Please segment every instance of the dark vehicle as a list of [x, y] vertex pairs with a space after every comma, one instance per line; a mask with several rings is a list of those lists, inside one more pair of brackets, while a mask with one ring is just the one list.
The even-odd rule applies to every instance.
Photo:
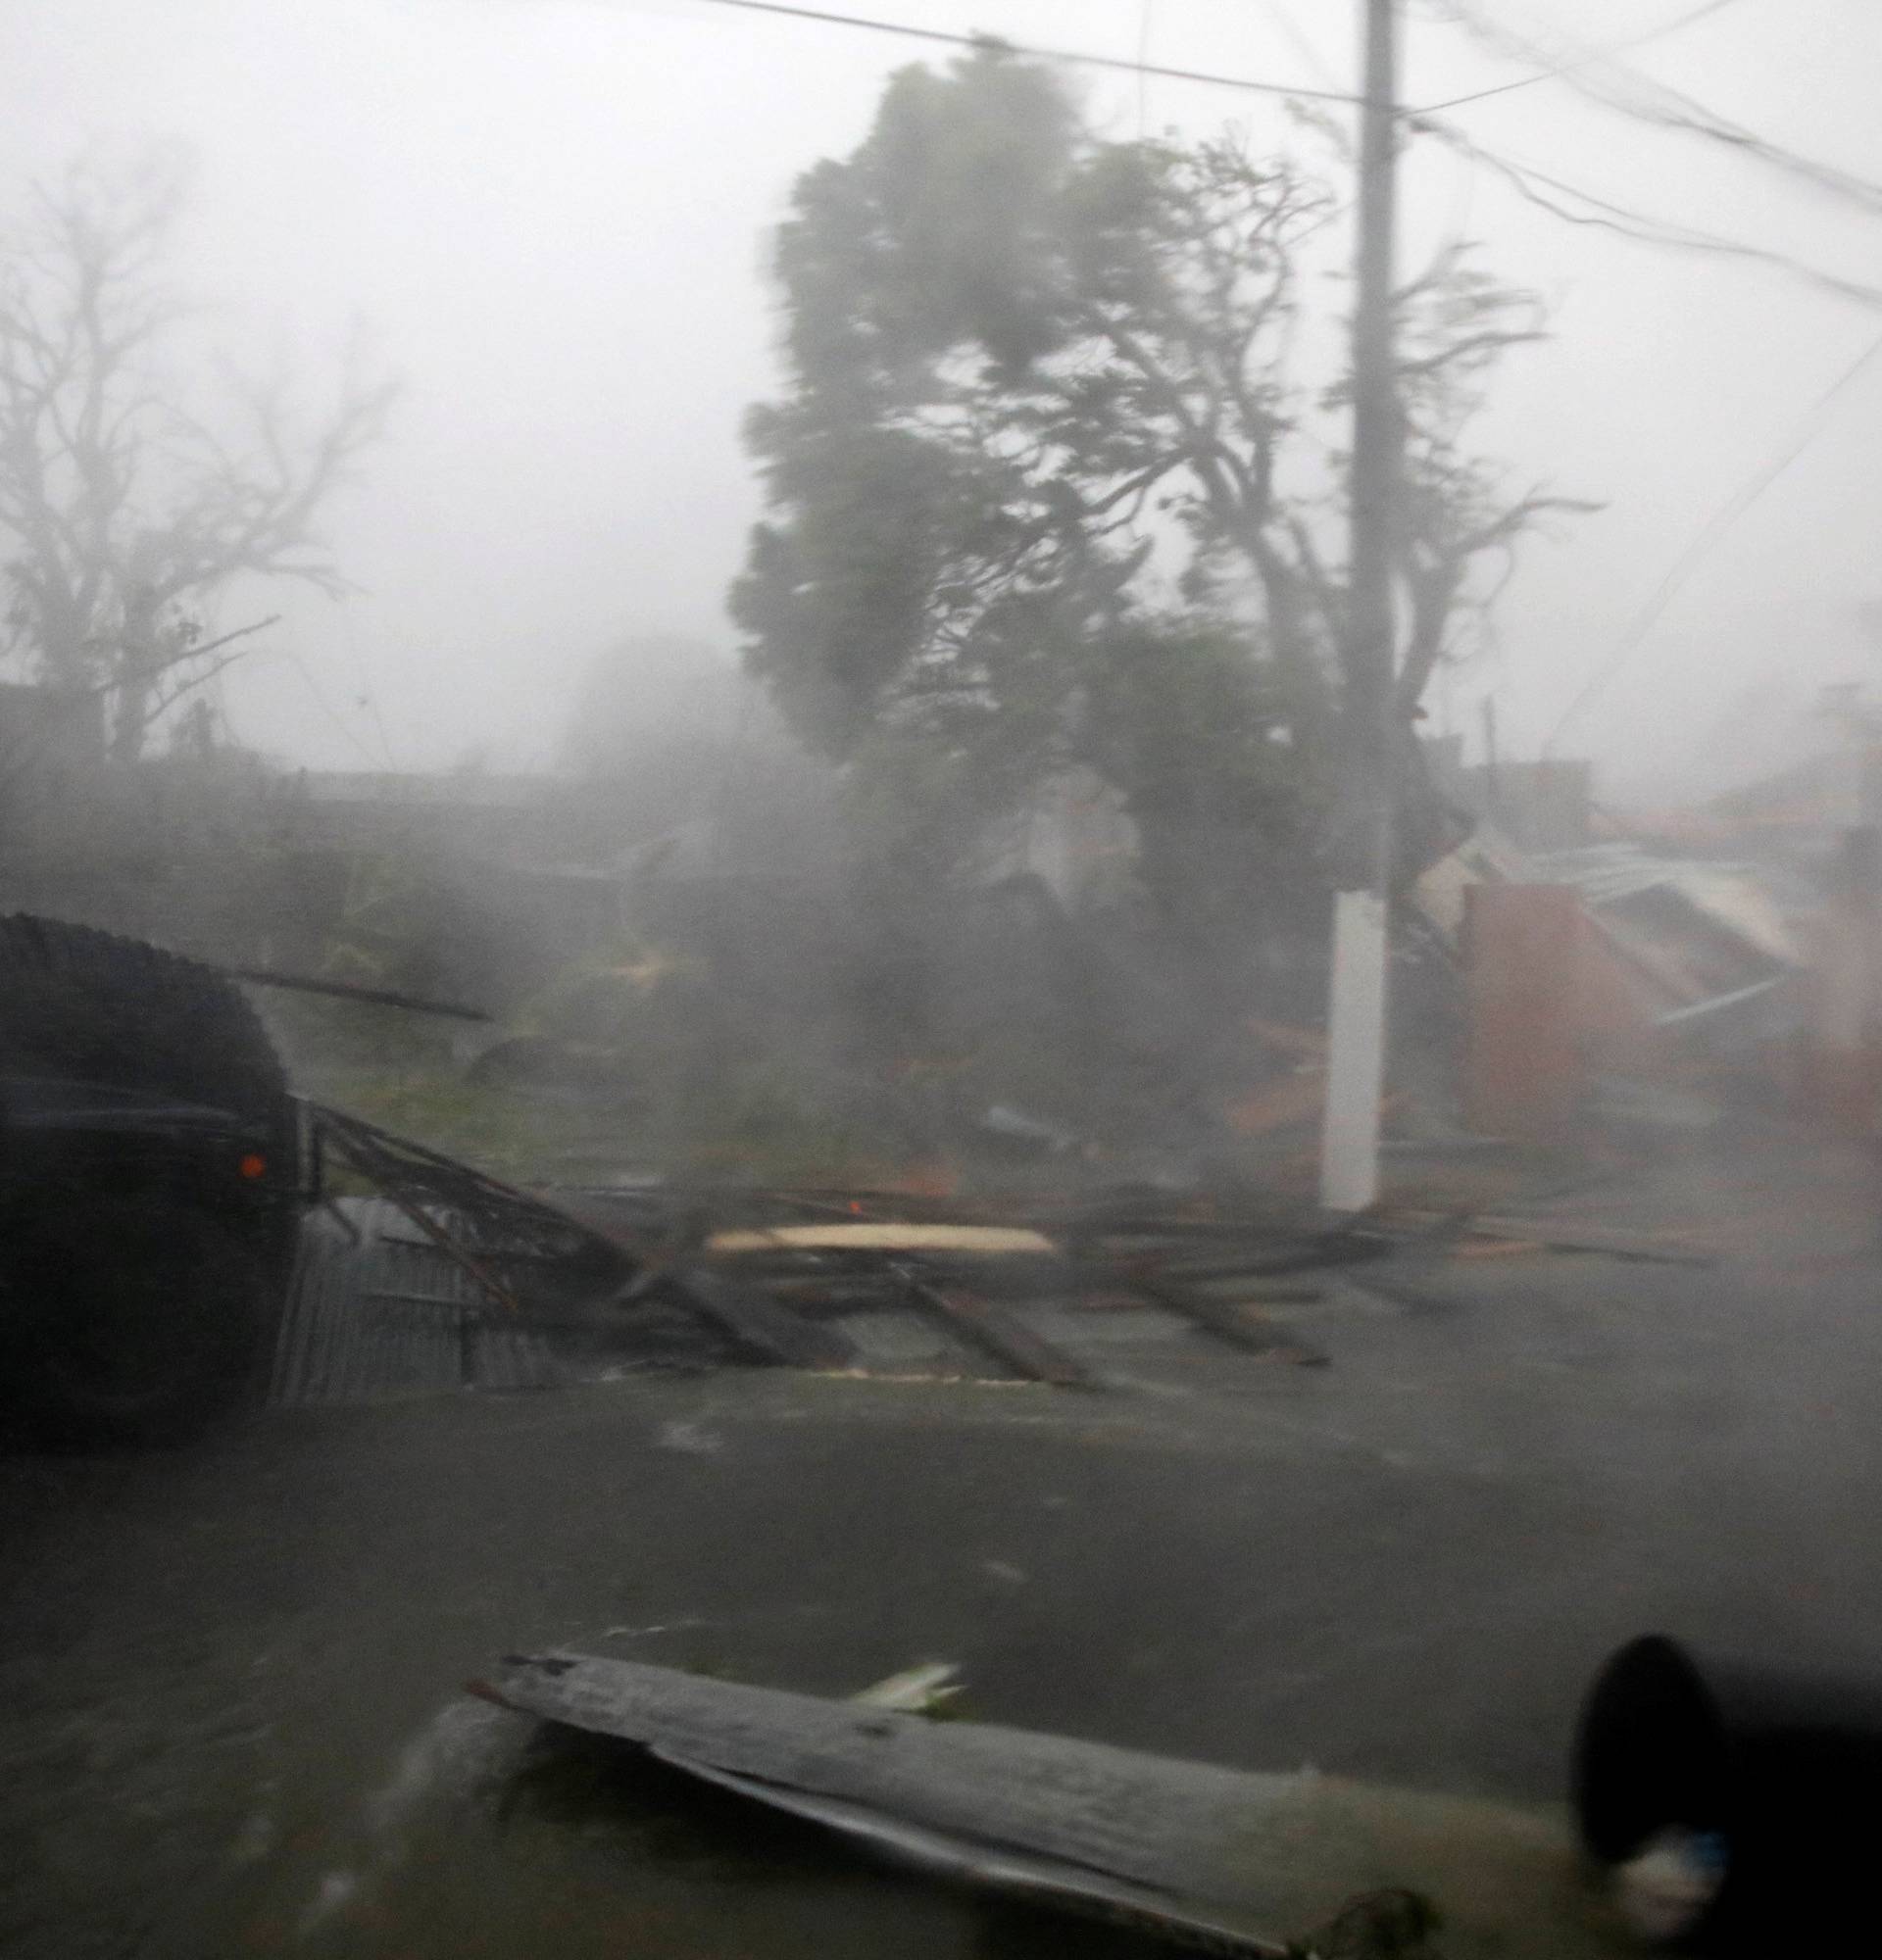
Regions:
[[231, 980], [211, 968], [145, 944], [77, 925], [22, 914], [0, 917], [0, 1377], [16, 1409], [42, 1438], [64, 1442], [166, 1443], [189, 1437], [242, 1396], [268, 1356], [292, 1269], [304, 1192], [298, 1108], [263, 1024]]

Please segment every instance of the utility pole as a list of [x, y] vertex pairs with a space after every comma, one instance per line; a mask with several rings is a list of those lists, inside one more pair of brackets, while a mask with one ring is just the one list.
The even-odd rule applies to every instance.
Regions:
[[1362, 1211], [1376, 1200], [1386, 1025], [1389, 910], [1393, 858], [1393, 788], [1396, 743], [1393, 558], [1403, 441], [1395, 384], [1393, 303], [1397, 125], [1397, 0], [1362, 0], [1364, 41], [1353, 356], [1354, 422], [1350, 484], [1350, 574], [1343, 654], [1345, 804], [1351, 834], [1340, 839], [1328, 1022], [1329, 1054], [1321, 1155], [1321, 1203], [1334, 1211]]

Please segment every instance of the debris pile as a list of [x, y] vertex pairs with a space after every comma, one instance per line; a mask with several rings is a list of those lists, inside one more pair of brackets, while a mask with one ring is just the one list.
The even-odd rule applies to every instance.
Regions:
[[1553, 1250], [1700, 1263], [1710, 1253], [1676, 1235], [1604, 1231], [1505, 1205], [1445, 1208], [1437, 1194], [1356, 1220], [1330, 1220], [1301, 1201], [1129, 1188], [974, 1199], [885, 1191], [730, 1190], [669, 1185], [524, 1191], [337, 1110], [310, 1108], [322, 1159], [371, 1186], [376, 1197], [333, 1197], [312, 1221], [273, 1376], [276, 1402], [351, 1400], [454, 1389], [542, 1386], [645, 1367], [781, 1366], [817, 1371], [1026, 1382], [1086, 1391], [1107, 1386], [1092, 1351], [1130, 1326], [1274, 1362], [1322, 1366], [1330, 1357], [1287, 1317], [1348, 1281], [1391, 1298], [1439, 1259]]

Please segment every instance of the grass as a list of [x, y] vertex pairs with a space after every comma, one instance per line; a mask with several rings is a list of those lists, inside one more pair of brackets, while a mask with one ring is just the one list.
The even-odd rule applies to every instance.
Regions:
[[[446, 1041], [377, 1029], [334, 1028], [335, 1015], [296, 1012], [269, 1017], [298, 1091], [510, 1181], [526, 1184], [604, 1183], [658, 1173], [678, 1182], [833, 1185], [880, 1182], [893, 1175], [902, 1152], [774, 1065], [750, 1066], [685, 1085], [657, 1085], [635, 1101], [583, 1100], [472, 1082]], [[354, 1022], [374, 1010], [342, 1009]]]

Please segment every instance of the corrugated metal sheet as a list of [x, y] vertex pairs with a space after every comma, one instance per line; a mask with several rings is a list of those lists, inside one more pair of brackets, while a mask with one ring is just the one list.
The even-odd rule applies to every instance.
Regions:
[[1657, 890], [1667, 891], [1763, 957], [1781, 965], [1802, 966], [1805, 956], [1779, 908], [1760, 885], [1751, 865], [1659, 857], [1624, 843], [1550, 855], [1538, 860], [1538, 875], [1547, 880], [1572, 885], [1592, 908], [1605, 908]]
[[543, 1335], [492, 1300], [464, 1271], [419, 1236], [397, 1207], [381, 1199], [345, 1198], [307, 1218], [302, 1250], [276, 1348], [269, 1399], [275, 1406], [360, 1403], [467, 1390], [549, 1387], [570, 1377]]

